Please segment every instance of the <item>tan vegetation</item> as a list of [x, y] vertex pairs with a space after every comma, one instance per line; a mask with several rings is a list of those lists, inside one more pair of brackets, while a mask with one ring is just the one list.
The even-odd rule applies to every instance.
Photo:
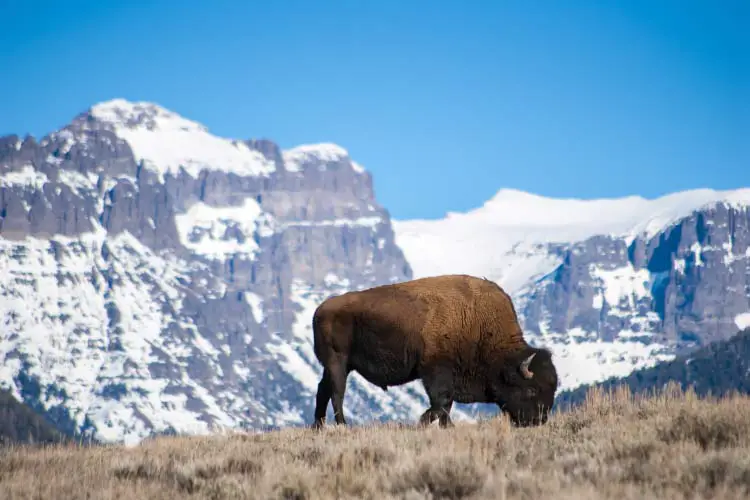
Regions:
[[472, 424], [457, 422], [453, 429], [419, 429], [411, 426], [329, 427], [320, 432], [300, 428], [262, 434], [207, 437], [158, 438], [131, 449], [113, 446], [88, 448], [52, 447], [41, 449], [17, 448], [0, 451], [0, 495], [4, 498], [115, 498], [132, 499], [159, 498], [373, 498], [517, 498], [594, 499], [747, 498], [750, 494], [750, 397], [737, 395], [715, 400], [700, 400], [692, 393], [669, 388], [657, 396], [640, 398], [623, 391], [610, 394], [592, 391], [584, 407], [556, 415], [540, 428], [513, 429], [503, 417]]

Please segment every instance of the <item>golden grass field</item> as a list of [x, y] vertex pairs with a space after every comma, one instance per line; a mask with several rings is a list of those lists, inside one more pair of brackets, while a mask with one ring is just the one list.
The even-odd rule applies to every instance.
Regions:
[[656, 396], [636, 397], [623, 390], [610, 394], [590, 392], [587, 404], [572, 411], [555, 415], [545, 426], [524, 429], [512, 428], [504, 417], [472, 424], [457, 422], [455, 428], [445, 429], [395, 425], [345, 428], [331, 426], [320, 433], [305, 429], [292, 429], [262, 434], [239, 434], [208, 437], [168, 437], [148, 440], [133, 449], [116, 446], [88, 447], [7, 448], [0, 451], [0, 497], [50, 499], [243, 498], [272, 499], [375, 498], [594, 499], [750, 498], [750, 396], [731, 396], [710, 401], [671, 387]]

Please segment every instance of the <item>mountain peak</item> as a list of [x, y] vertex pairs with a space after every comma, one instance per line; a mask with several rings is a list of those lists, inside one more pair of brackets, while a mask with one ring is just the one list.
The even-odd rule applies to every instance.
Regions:
[[[267, 141], [247, 141], [215, 136], [202, 124], [184, 117], [155, 103], [146, 101], [130, 101], [120, 97], [94, 104], [86, 113], [78, 116], [71, 125], [73, 130], [107, 129], [129, 144], [137, 161], [144, 161], [147, 168], [156, 171], [160, 176], [168, 173], [177, 174], [182, 170], [195, 178], [202, 169], [220, 170], [242, 176], [267, 176], [276, 170], [275, 159], [277, 146]], [[349, 162], [356, 173], [363, 173], [365, 169], [350, 159], [348, 151], [340, 146], [332, 143], [319, 143], [296, 146], [281, 153], [288, 171], [301, 171], [306, 164]]]
[[74, 130], [106, 129], [110, 131], [129, 145], [136, 161], [142, 161], [146, 167], [161, 177], [168, 173], [178, 175], [182, 170], [195, 179], [203, 169], [218, 170], [242, 176], [268, 176], [276, 170], [275, 163], [260, 152], [252, 149], [243, 141], [221, 137], [211, 134], [206, 126], [182, 116], [153, 102], [141, 101], [129, 101], [120, 97], [95, 104], [85, 113], [77, 117], [70, 126]]
[[207, 132], [207, 128], [202, 124], [189, 120], [170, 110], [151, 102], [143, 101], [130, 101], [120, 98], [116, 98], [106, 101], [100, 102], [90, 108], [89, 115], [98, 121], [116, 127], [123, 127], [131, 129], [144, 129], [152, 131], [166, 131]]

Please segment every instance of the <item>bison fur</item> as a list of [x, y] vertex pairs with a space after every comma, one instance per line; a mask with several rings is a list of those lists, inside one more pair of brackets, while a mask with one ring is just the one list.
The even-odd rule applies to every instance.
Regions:
[[424, 426], [438, 419], [441, 428], [452, 425], [449, 414], [454, 403], [495, 403], [518, 426], [545, 424], [554, 401], [558, 380], [550, 351], [530, 346], [525, 340], [511, 299], [502, 288], [490, 280], [466, 275], [445, 275], [418, 279], [351, 292], [328, 298], [319, 305], [313, 315], [314, 353], [324, 369], [317, 391], [313, 428], [320, 428], [325, 422], [328, 403], [332, 403], [336, 424], [344, 424], [343, 403], [348, 373], [355, 371], [368, 381], [384, 390], [420, 379], [428, 396], [430, 406], [419, 419]]

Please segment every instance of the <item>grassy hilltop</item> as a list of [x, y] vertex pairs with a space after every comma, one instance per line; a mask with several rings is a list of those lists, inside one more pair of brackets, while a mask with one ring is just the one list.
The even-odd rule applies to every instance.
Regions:
[[66, 445], [37, 448], [7, 448], [0, 450], [0, 488], [3, 498], [113, 498], [142, 500], [146, 498], [287, 498], [291, 499], [338, 498], [513, 498], [598, 499], [745, 498], [750, 492], [750, 397], [734, 395], [715, 400], [703, 399], [672, 386], [654, 397], [634, 397], [625, 388], [610, 394], [593, 390], [584, 406], [554, 416], [545, 426], [527, 429], [513, 429], [503, 417], [474, 424], [457, 423], [455, 429], [421, 429], [397, 425], [350, 428], [331, 427], [319, 433], [304, 429], [291, 429], [263, 434], [204, 437], [165, 437], [146, 441], [137, 447], [101, 446], [82, 448]]

